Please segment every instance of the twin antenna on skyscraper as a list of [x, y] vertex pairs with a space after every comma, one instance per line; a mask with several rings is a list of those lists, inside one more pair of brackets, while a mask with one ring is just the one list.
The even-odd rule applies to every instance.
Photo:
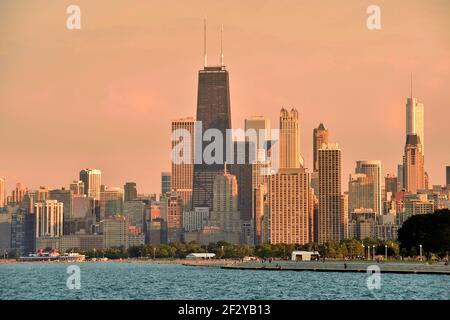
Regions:
[[[206, 17], [204, 20], [204, 67], [207, 67], [207, 41], [206, 22]], [[223, 45], [223, 24], [221, 25], [220, 38], [220, 66], [223, 67], [224, 65]]]

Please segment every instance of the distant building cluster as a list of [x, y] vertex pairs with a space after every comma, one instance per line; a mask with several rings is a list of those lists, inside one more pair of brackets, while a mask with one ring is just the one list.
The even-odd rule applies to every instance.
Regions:
[[[245, 120], [245, 130], [257, 131], [256, 142], [246, 138], [223, 145], [219, 163], [193, 160], [198, 151], [202, 154], [208, 147], [208, 142], [195, 140], [196, 123], [201, 123], [201, 130], [216, 129], [225, 137], [231, 126], [229, 75], [224, 66], [205, 66], [199, 73], [199, 81], [196, 118], [181, 118], [171, 122], [172, 131], [183, 129], [190, 133], [191, 141], [172, 141], [172, 147], [181, 143], [189, 159], [182, 163], [172, 163], [170, 172], [161, 172], [161, 194], [139, 194], [136, 182], [126, 182], [123, 187], [110, 187], [102, 184], [102, 172], [97, 169], [84, 169], [79, 172], [79, 178], [70, 183], [68, 188], [31, 190], [18, 182], [9, 195], [6, 191], [6, 178], [0, 177], [0, 251], [25, 254], [49, 247], [64, 251], [75, 249], [96, 249], [194, 241], [204, 244], [220, 241], [236, 244], [287, 243], [291, 244], [320, 243], [350, 239], [366, 239], [395, 240], [399, 229], [404, 221], [413, 215], [430, 213], [437, 209], [450, 208], [450, 166], [446, 167], [446, 186], [431, 185], [425, 170], [424, 125], [424, 105], [411, 95], [406, 104], [406, 133], [403, 159], [397, 170], [397, 174], [389, 173], [383, 178], [380, 160], [361, 160], [355, 162], [355, 172], [348, 177], [348, 190], [342, 191], [342, 151], [337, 143], [331, 143], [329, 130], [321, 123], [313, 132], [313, 169], [308, 169], [301, 154], [300, 123], [299, 112], [294, 108], [280, 110], [278, 137], [271, 137], [270, 121], [262, 116], [255, 116]], [[274, 165], [277, 161], [277, 170], [269, 171]], [[236, 161], [240, 157], [246, 161]]]

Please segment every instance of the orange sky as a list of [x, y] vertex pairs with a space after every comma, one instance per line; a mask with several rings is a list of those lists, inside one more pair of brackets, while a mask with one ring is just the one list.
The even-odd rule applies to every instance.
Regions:
[[[449, 121], [450, 117], [450, 1], [352, 1], [248, 0], [242, 1], [182, 0], [140, 1], [136, 0], [56, 1], [7, 0], [0, 3], [0, 176], [6, 176], [9, 190], [17, 180], [34, 189], [40, 185], [52, 187], [68, 186], [82, 167], [102, 169], [104, 184], [121, 187], [125, 181], [137, 181], [139, 192], [160, 192], [160, 172], [170, 169], [170, 119], [196, 115], [197, 72], [203, 62], [202, 17], [208, 17], [209, 61], [218, 63], [220, 23], [224, 24], [225, 62], [230, 73], [232, 121], [233, 127], [242, 127], [244, 119], [252, 115], [265, 115], [271, 119], [273, 127], [278, 127], [277, 115], [282, 106], [299, 108], [301, 120], [301, 148], [305, 159], [312, 165], [312, 129], [322, 121], [329, 130], [332, 142], [339, 142], [343, 158], [343, 179], [345, 186], [357, 160], [381, 159], [384, 173], [395, 170], [402, 157], [405, 138], [405, 104], [409, 91], [410, 72], [414, 73], [414, 94], [425, 106], [426, 165], [432, 184], [444, 184], [445, 165], [450, 165]], [[366, 28], [366, 7], [374, 3], [381, 7], [382, 30], [373, 32]], [[81, 30], [66, 30], [66, 6], [76, 3], [81, 7]]]

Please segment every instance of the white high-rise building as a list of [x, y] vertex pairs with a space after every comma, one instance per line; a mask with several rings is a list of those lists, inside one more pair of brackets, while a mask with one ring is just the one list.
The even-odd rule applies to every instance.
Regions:
[[63, 235], [63, 203], [56, 200], [47, 200], [42, 202], [36, 202], [34, 206], [35, 206], [36, 223], [36, 238], [41, 237], [59, 237]]
[[420, 103], [417, 99], [412, 97], [412, 92], [411, 97], [407, 98], [406, 109], [406, 135], [412, 135], [416, 134], [420, 139], [422, 146], [422, 151], [424, 154], [424, 107], [423, 103]]
[[97, 169], [91, 169], [87, 168], [80, 171], [80, 180], [84, 182], [84, 188], [85, 194], [89, 197], [93, 198], [95, 200], [100, 200], [101, 178], [101, 171]]

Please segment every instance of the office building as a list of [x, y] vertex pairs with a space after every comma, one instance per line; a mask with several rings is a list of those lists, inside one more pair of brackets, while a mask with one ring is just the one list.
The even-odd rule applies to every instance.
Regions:
[[[229, 83], [229, 76], [228, 72], [223, 65], [211, 67], [205, 64], [204, 70], [199, 70], [196, 120], [201, 123], [201, 132], [204, 133], [209, 129], [218, 129], [221, 133], [222, 137], [227, 137], [226, 130], [231, 128], [230, 92]], [[223, 158], [217, 159], [212, 164], [205, 162], [205, 158], [198, 159], [194, 165], [193, 192], [193, 207], [207, 207], [212, 211], [213, 203], [213, 185], [216, 176], [223, 173], [223, 167], [226, 160], [227, 143], [223, 142]], [[210, 142], [204, 141], [195, 145], [195, 153], [201, 156]], [[196, 135], [200, 133], [196, 131]]]
[[4, 177], [0, 177], [0, 208], [2, 208], [6, 206], [6, 178]]
[[138, 196], [136, 185], [136, 183], [135, 182], [126, 182], [124, 186], [124, 202], [136, 200]]
[[382, 183], [381, 176], [381, 161], [377, 160], [371, 160], [369, 161], [357, 161], [356, 166], [355, 173], [359, 173], [364, 174], [373, 178], [374, 196], [374, 207], [373, 205], [374, 210], [378, 215], [382, 214], [382, 196], [381, 187]]
[[403, 159], [404, 181], [404, 185], [407, 192], [411, 193], [415, 193], [419, 190], [425, 188], [424, 156], [422, 150], [422, 146], [419, 135], [414, 134], [412, 135], [408, 135], [407, 137]]
[[91, 169], [87, 168], [80, 171], [80, 179], [84, 184], [84, 191], [87, 196], [90, 197], [95, 200], [100, 200], [101, 182], [101, 176], [102, 174], [100, 170], [96, 169]]

